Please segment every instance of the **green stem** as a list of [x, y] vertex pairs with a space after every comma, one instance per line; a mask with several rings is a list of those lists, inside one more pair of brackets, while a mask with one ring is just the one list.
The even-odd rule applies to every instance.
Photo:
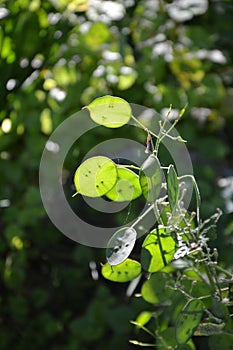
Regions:
[[179, 121], [181, 117], [178, 117], [171, 126], [163, 135], [160, 139], [160, 142], [169, 134]]
[[231, 278], [232, 279], [233, 278], [233, 274], [222, 268], [221, 266], [217, 265], [216, 264], [215, 269], [223, 273], [227, 276]]
[[178, 291], [182, 294], [189, 300], [193, 299], [192, 295], [188, 294], [187, 292], [180, 288], [176, 287], [168, 286], [169, 289], [176, 291]]
[[153, 210], [154, 206], [155, 205], [151, 205], [137, 220], [132, 224], [134, 225], [131, 225], [131, 228], [133, 228], [146, 216], [149, 212]]
[[159, 210], [157, 204], [157, 202], [155, 202], [153, 207], [156, 218], [158, 221], [158, 223], [164, 226], [164, 224], [160, 216]]
[[187, 142], [179, 137], [181, 136], [173, 137], [170, 135], [169, 134], [176, 125], [180, 120], [184, 113], [186, 109], [187, 105], [181, 110], [179, 115], [178, 117], [167, 131], [164, 130], [165, 124], [167, 123], [168, 119], [169, 116], [171, 112], [172, 107], [170, 104], [170, 107], [163, 124], [160, 129], [159, 135], [158, 138], [156, 145], [157, 146], [156, 151], [158, 152], [159, 145], [164, 138], [167, 137], [168, 137], [174, 140], [179, 140], [179, 139], [183, 142]]
[[[168, 112], [165, 118], [163, 123], [160, 127], [159, 134], [157, 138], [155, 149], [158, 153], [158, 150], [160, 143], [163, 138], [163, 136], [161, 136], [164, 130], [164, 128], [168, 120], [169, 116], [171, 112], [172, 107], [171, 104]], [[164, 138], [166, 135], [165, 133]]]
[[196, 196], [196, 200], [197, 214], [197, 221], [199, 225], [200, 219], [200, 195], [198, 187], [195, 179], [193, 175], [184, 175], [177, 178], [180, 179], [178, 180], [186, 178], [190, 178], [192, 181], [194, 188]]
[[154, 349], [155, 344], [146, 343], [140, 342], [136, 340], [129, 340], [129, 341], [131, 344], [143, 347], [153, 347]]
[[144, 124], [143, 124], [136, 118], [132, 115], [131, 114], [131, 117], [144, 131], [148, 132], [153, 136], [157, 138], [159, 137], [153, 132], [144, 126]]
[[143, 326], [139, 323], [134, 321], [130, 321], [130, 323], [137, 326], [143, 330], [154, 338], [156, 339], [156, 336], [147, 328]]
[[156, 335], [158, 339], [160, 339], [161, 342], [165, 348], [165, 349], [169, 350], [173, 350], [175, 348], [171, 348], [164, 339], [163, 337], [156, 332]]
[[168, 264], [165, 256], [164, 251], [160, 237], [159, 229], [156, 229], [157, 234], [158, 242], [159, 249], [162, 257], [162, 260], [165, 267], [167, 264]]
[[[212, 275], [211, 271], [209, 267], [205, 261], [203, 261], [203, 266], [207, 276], [210, 283], [210, 285], [213, 291], [217, 291], [215, 290], [218, 289], [218, 285], [217, 287], [216, 284]], [[205, 256], [203, 252], [201, 250], [200, 254], [202, 258], [202, 260]], [[221, 294], [220, 295], [221, 297]]]
[[139, 170], [142, 168], [132, 165], [123, 165], [117, 164], [117, 167], [120, 168], [127, 168], [132, 169]]

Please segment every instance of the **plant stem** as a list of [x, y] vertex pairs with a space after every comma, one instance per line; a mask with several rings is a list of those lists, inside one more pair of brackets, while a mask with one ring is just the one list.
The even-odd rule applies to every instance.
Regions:
[[161, 136], [165, 126], [168, 120], [169, 116], [171, 112], [172, 107], [171, 104], [168, 112], [165, 118], [163, 123], [160, 127], [159, 134], [157, 138], [155, 149], [158, 152], [159, 145], [161, 141], [166, 135], [166, 134], [163, 136]]
[[131, 117], [144, 131], [148, 132], [153, 136], [156, 138], [158, 138], [158, 135], [157, 135], [153, 132], [144, 126], [144, 124], [143, 124], [136, 118], [135, 118], [132, 114]]
[[154, 206], [154, 204], [153, 204], [138, 218], [133, 224], [132, 226], [131, 224], [131, 228], [133, 228], [146, 216], [149, 212], [153, 210]]
[[197, 212], [196, 210], [197, 218], [197, 222], [199, 225], [200, 219], [200, 200], [201, 202], [199, 190], [195, 179], [193, 175], [184, 175], [177, 178], [180, 179], [178, 180], [186, 178], [190, 178], [192, 181], [196, 196], [196, 204]]
[[[207, 276], [210, 283], [210, 285], [213, 291], [216, 291], [216, 289], [219, 289], [215, 282], [210, 269], [208, 265], [204, 260], [203, 262], [203, 266]], [[203, 252], [202, 251], [200, 253], [202, 258], [202, 260], [205, 256]], [[220, 295], [221, 297], [221, 294]]]
[[223, 273], [227, 276], [231, 278], [232, 279], [233, 278], [233, 274], [222, 268], [221, 266], [217, 265], [216, 264], [215, 269]]
[[181, 117], [178, 117], [171, 126], [163, 135], [160, 139], [160, 142], [169, 134], [179, 121]]
[[130, 321], [130, 323], [137, 326], [143, 330], [154, 338], [156, 339], [156, 336], [147, 328], [143, 326], [139, 323], [134, 321]]
[[142, 168], [132, 165], [123, 165], [117, 164], [117, 167], [120, 168], [127, 168], [132, 169], [139, 170]]

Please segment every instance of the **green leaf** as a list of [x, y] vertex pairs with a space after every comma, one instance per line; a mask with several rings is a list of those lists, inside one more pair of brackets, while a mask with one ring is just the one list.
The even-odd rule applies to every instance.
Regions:
[[131, 117], [132, 113], [130, 105], [126, 101], [121, 98], [107, 95], [107, 96], [102, 97], [95, 99], [92, 103], [85, 107], [90, 111], [90, 115], [92, 120], [98, 124], [102, 125], [108, 128], [118, 128], [128, 123]]
[[168, 171], [167, 182], [167, 186], [168, 198], [170, 205], [172, 211], [173, 211], [178, 201], [179, 191], [179, 184], [176, 172], [174, 166], [175, 165], [170, 165]]
[[229, 315], [228, 307], [219, 300], [216, 298], [212, 298], [212, 305], [211, 310], [214, 316], [218, 318], [229, 322], [230, 321], [231, 323], [231, 319]]
[[160, 228], [153, 230], [145, 239], [142, 246], [141, 255], [141, 261], [143, 269], [149, 272], [156, 272], [164, 268], [167, 264], [171, 262], [174, 256], [176, 249], [176, 241], [172, 238], [171, 234], [166, 232], [165, 228], [161, 227]]
[[218, 334], [210, 336], [208, 343], [209, 341], [209, 348], [212, 350], [220, 350], [218, 349], [225, 350], [233, 350], [233, 333], [232, 335], [224, 334]]
[[[198, 298], [204, 295], [208, 295], [211, 294], [211, 288], [207, 282], [202, 280], [198, 281], [197, 279], [193, 285], [192, 291], [192, 295], [194, 298]], [[207, 298], [203, 300], [203, 303], [205, 304], [206, 308], [207, 306], [210, 307], [211, 301], [209, 298]]]
[[187, 302], [177, 319], [176, 324], [176, 337], [178, 344], [184, 344], [191, 338], [194, 333], [195, 330], [199, 324], [202, 317], [203, 309], [203, 303], [198, 299], [192, 299]]
[[169, 349], [184, 350], [194, 350], [196, 349], [194, 344], [191, 339], [185, 344], [179, 345], [177, 346], [175, 335], [175, 329], [174, 327], [170, 327], [159, 333], [159, 335], [157, 338], [157, 348], [161, 350], [167, 350], [169, 346]]
[[125, 260], [127, 259], [133, 248], [134, 247], [137, 236], [137, 232], [133, 228], [127, 227], [125, 227], [120, 229], [112, 236], [107, 245], [106, 254], [107, 259], [110, 265], [117, 265], [121, 263]]
[[117, 202], [130, 201], [135, 199], [139, 197], [142, 193], [139, 181], [139, 178], [137, 174], [130, 170], [125, 168], [117, 168], [117, 180], [113, 188], [107, 193], [106, 192], [106, 197], [112, 200]]
[[141, 272], [141, 265], [139, 262], [129, 259], [128, 259], [116, 266], [112, 266], [108, 263], [102, 266], [102, 275], [107, 279], [114, 282], [128, 282], [132, 280], [138, 276]]
[[143, 311], [137, 316], [136, 321], [136, 323], [139, 325], [135, 327], [138, 328], [140, 328], [140, 326], [143, 326], [147, 324], [151, 319], [153, 315], [153, 313], [148, 311]]
[[152, 274], [149, 279], [144, 283], [142, 287], [141, 292], [143, 299], [149, 303], [156, 304], [161, 303], [167, 301], [170, 297], [172, 292], [170, 289], [166, 289], [166, 280], [162, 273], [161, 272], [157, 272], [157, 273]]
[[158, 197], [160, 193], [162, 185], [162, 173], [160, 164], [158, 158], [153, 154], [151, 154], [144, 162], [142, 165], [139, 176], [140, 185], [141, 185], [142, 192], [146, 199], [150, 202], [154, 202]]
[[81, 164], [77, 169], [74, 176], [74, 182], [77, 192], [83, 195], [91, 197], [99, 197], [107, 193], [115, 185], [117, 178], [117, 174], [116, 165], [111, 159], [101, 156], [93, 157], [88, 159]]

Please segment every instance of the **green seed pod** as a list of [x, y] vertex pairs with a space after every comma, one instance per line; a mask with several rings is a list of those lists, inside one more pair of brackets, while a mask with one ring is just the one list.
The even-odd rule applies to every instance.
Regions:
[[144, 162], [142, 165], [139, 175], [139, 179], [143, 195], [144, 195], [146, 199], [150, 202], [154, 202], [158, 197], [160, 193], [162, 185], [162, 173], [160, 163], [157, 157], [153, 154], [151, 154]]

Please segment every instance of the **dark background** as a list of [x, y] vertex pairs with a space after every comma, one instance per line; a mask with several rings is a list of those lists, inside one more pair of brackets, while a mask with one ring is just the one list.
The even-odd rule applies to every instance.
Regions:
[[[96, 262], [96, 269], [100, 272], [100, 263], [105, 261], [105, 251], [86, 247], [73, 242], [57, 231], [48, 218], [41, 202], [38, 184], [38, 172], [41, 155], [47, 139], [54, 129], [64, 120], [97, 97], [109, 94], [123, 97], [126, 101], [154, 108], [159, 114], [172, 103], [174, 109], [180, 109], [188, 102], [186, 113], [177, 129], [184, 139], [188, 140], [188, 146], [202, 198], [201, 214], [204, 219], [215, 212], [216, 207], [220, 207], [224, 213], [218, 225], [217, 236], [212, 244], [218, 248], [220, 264], [229, 269], [232, 265], [232, 233], [233, 229], [232, 212], [233, 177], [232, 173], [233, 115], [233, 39], [233, 4], [231, 0], [213, 1], [199, 1], [199, 5], [191, 6], [191, 1], [98, 1], [70, 1], [10, 0], [0, 2], [0, 180], [0, 228], [1, 232], [0, 251], [0, 350], [48, 349], [52, 350], [131, 349], [128, 338], [137, 336], [129, 323], [139, 312], [147, 308], [147, 304], [137, 297], [127, 298], [125, 294], [127, 286], [109, 283], [100, 276], [98, 280], [92, 279], [90, 262]], [[70, 178], [84, 155], [97, 141], [92, 135], [88, 135], [69, 152], [64, 168], [67, 179], [66, 187], [72, 193]], [[102, 127], [97, 140], [103, 140], [107, 132]]]

